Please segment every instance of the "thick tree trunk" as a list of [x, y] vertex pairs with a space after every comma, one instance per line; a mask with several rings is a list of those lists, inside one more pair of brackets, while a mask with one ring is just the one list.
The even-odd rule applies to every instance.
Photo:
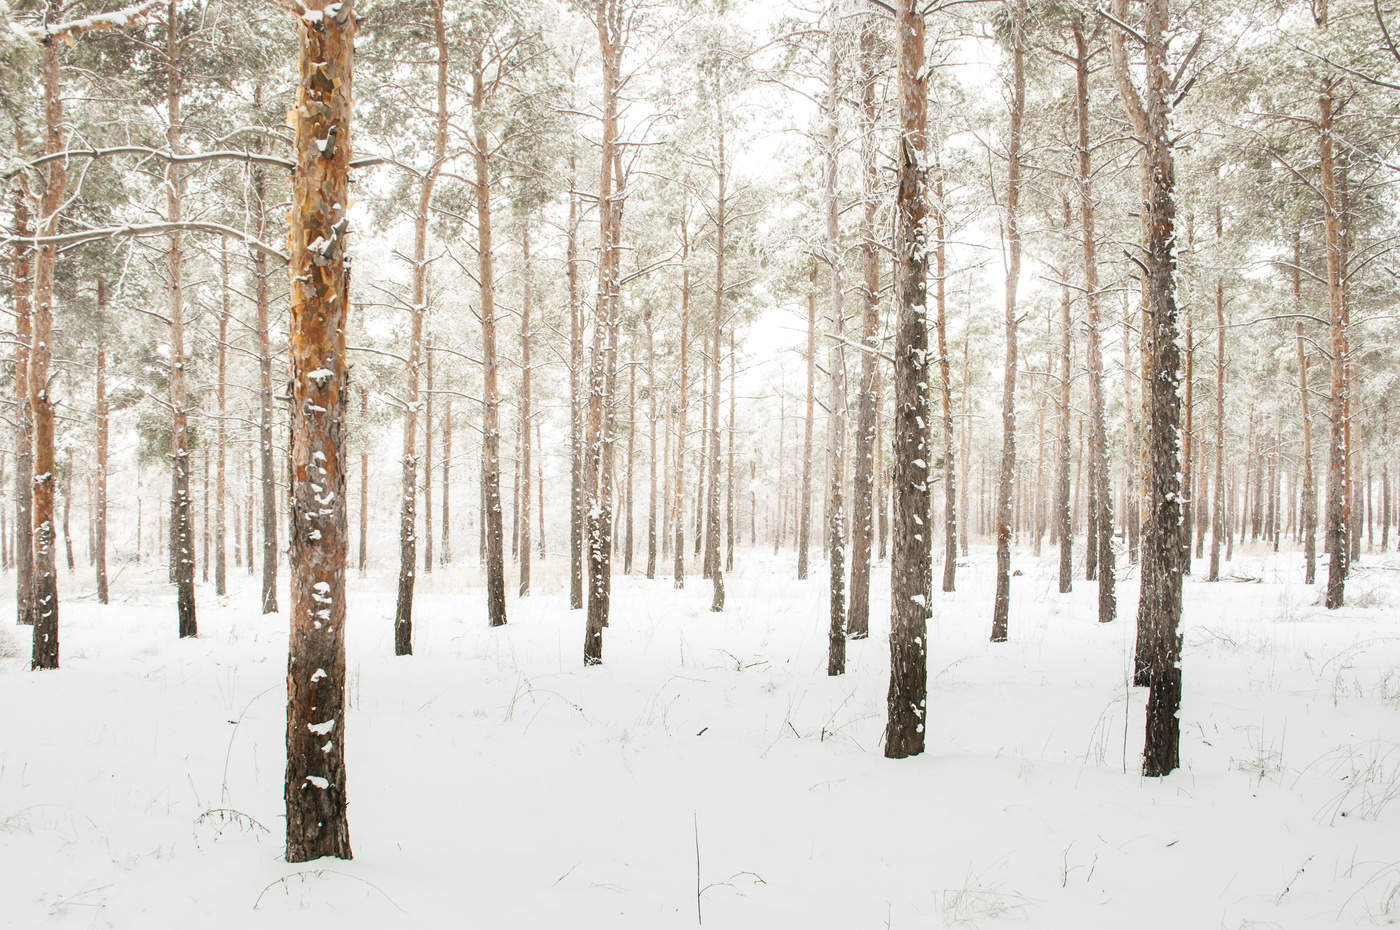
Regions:
[[506, 624], [503, 526], [500, 487], [500, 405], [495, 298], [494, 261], [492, 249], [491, 188], [484, 110], [487, 94], [483, 46], [478, 46], [472, 71], [475, 186], [478, 244], [478, 269], [484, 381], [482, 475], [484, 499], [483, 514], [488, 616], [490, 627]]
[[926, 630], [931, 614], [932, 580], [930, 524], [931, 512], [928, 463], [929, 371], [925, 281], [928, 267], [924, 229], [927, 218], [926, 139], [927, 92], [924, 83], [924, 23], [912, 0], [897, 0], [895, 21], [900, 134], [895, 246], [894, 448], [892, 485], [895, 501], [891, 571], [891, 668], [884, 755], [899, 759], [923, 752], [925, 741], [927, 661]]
[[291, 634], [287, 675], [286, 860], [297, 863], [327, 856], [350, 859], [344, 752], [345, 730], [345, 573], [348, 545], [346, 504], [345, 413], [348, 385], [345, 333], [350, 300], [346, 251], [353, 45], [355, 22], [352, 0], [309, 0], [307, 13], [298, 18], [301, 47], [301, 78], [292, 112], [298, 166], [293, 170], [289, 270], [291, 278], [290, 344], [291, 382]]
[[[876, 91], [877, 19], [868, 15], [861, 23], [859, 65], [862, 219], [860, 248], [862, 272], [861, 301], [861, 366], [853, 463], [851, 571], [848, 629], [852, 638], [866, 638], [869, 632], [869, 592], [872, 542], [874, 535], [875, 447], [880, 394], [879, 371], [879, 262], [876, 217], [879, 201], [879, 176]], [[940, 339], [940, 357], [944, 346]]]
[[1147, 205], [1148, 234], [1146, 261], [1150, 300], [1151, 418], [1149, 424], [1151, 493], [1143, 543], [1144, 551], [1139, 620], [1149, 630], [1148, 695], [1143, 774], [1150, 777], [1167, 775], [1179, 766], [1179, 752], [1182, 636], [1180, 630], [1184, 543], [1181, 533], [1180, 362], [1174, 283], [1174, 170], [1170, 134], [1170, 92], [1166, 48], [1169, 23], [1166, 0], [1148, 0], [1146, 15], [1146, 162], [1151, 180]]
[[833, 8], [833, 18], [828, 30], [828, 53], [825, 147], [824, 194], [829, 292], [827, 311], [829, 400], [828, 405], [826, 524], [829, 578], [828, 676], [844, 674], [846, 645], [845, 536], [845, 486], [847, 392], [844, 344], [843, 265], [839, 223], [838, 181], [840, 82], [838, 42], [840, 35]]
[[996, 584], [991, 642], [1007, 642], [1010, 592], [1010, 549], [1012, 530], [1012, 487], [1015, 476], [1016, 456], [1015, 434], [1016, 430], [1015, 395], [1017, 359], [1017, 303], [1022, 247], [1019, 225], [1019, 209], [1021, 186], [1021, 140], [1025, 101], [1024, 49], [1023, 24], [1026, 12], [1023, 0], [1016, 0], [1012, 29], [1012, 95], [1007, 153], [1008, 161], [1008, 183], [1005, 208], [1007, 259], [1005, 286], [1005, 354], [1002, 414], [1003, 441], [998, 479], [996, 511]]

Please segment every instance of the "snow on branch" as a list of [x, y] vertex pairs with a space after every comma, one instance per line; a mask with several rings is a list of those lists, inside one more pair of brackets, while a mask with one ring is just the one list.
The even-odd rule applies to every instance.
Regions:
[[37, 41], [44, 42], [57, 38], [71, 42], [76, 36], [91, 32], [112, 29], [124, 29], [136, 24], [159, 5], [159, 0], [146, 0], [117, 11], [95, 14], [66, 22], [35, 27], [25, 27], [21, 30]]

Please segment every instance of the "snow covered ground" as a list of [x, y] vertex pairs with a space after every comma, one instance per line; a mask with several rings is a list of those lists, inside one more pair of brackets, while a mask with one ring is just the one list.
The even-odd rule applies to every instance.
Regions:
[[292, 866], [281, 861], [286, 618], [258, 614], [253, 581], [238, 571], [228, 599], [200, 586], [200, 638], [178, 642], [173, 597], [160, 566], [127, 566], [114, 584], [114, 604], [99, 608], [86, 577], [63, 576], [61, 671], [30, 673], [27, 636], [0, 611], [0, 926], [18, 928], [509, 928], [741, 928], [1197, 928], [1362, 926], [1400, 920], [1400, 561], [1367, 557], [1349, 586], [1349, 607], [1329, 614], [1300, 582], [1299, 557], [1243, 551], [1230, 568], [1261, 583], [1187, 584], [1182, 771], [1156, 782], [1137, 775], [1145, 693], [1126, 687], [1136, 581], [1124, 578], [1120, 622], [1094, 623], [1092, 586], [1055, 594], [1051, 558], [1017, 557], [1009, 645], [990, 645], [991, 551], [976, 549], [954, 595], [937, 595], [930, 639], [929, 752], [897, 763], [880, 755], [887, 673], [887, 567], [877, 567], [870, 640], [851, 644], [847, 676], [825, 677], [825, 566], [796, 583], [790, 554], [742, 553], [723, 616], [709, 613], [709, 585], [617, 577], [604, 667], [582, 669], [583, 614], [568, 611], [560, 559], [536, 567], [536, 596], [510, 600], [510, 625], [487, 629], [477, 563], [420, 577], [414, 658], [392, 657], [392, 576], [351, 577], [347, 754], [353, 859]]

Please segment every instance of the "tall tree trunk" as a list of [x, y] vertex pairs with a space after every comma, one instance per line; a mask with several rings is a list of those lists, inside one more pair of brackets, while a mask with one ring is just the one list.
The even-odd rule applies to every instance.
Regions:
[[[1345, 366], [1348, 352], [1348, 335], [1346, 329], [1341, 257], [1342, 245], [1342, 224], [1339, 210], [1334, 143], [1334, 97], [1339, 80], [1329, 71], [1323, 78], [1319, 99], [1320, 113], [1319, 136], [1321, 171], [1320, 188], [1323, 202], [1330, 318], [1331, 378], [1331, 413], [1325, 529], [1327, 550], [1330, 557], [1325, 602], [1326, 609], [1335, 609], [1343, 605], [1350, 546], [1346, 504], [1349, 495], [1348, 452], [1346, 426], [1347, 403]], [[1327, 3], [1323, 0], [1319, 7], [1319, 25], [1327, 29]]]
[[570, 481], [570, 609], [583, 609], [583, 549], [586, 497], [585, 479], [586, 459], [584, 444], [584, 400], [580, 376], [583, 369], [583, 309], [579, 294], [578, 275], [578, 256], [579, 207], [577, 190], [576, 157], [571, 151], [569, 158], [570, 176], [569, 209], [567, 231], [566, 272], [570, 318], [570, 452], [571, 456]]
[[867, 15], [861, 23], [859, 58], [861, 189], [862, 210], [860, 251], [862, 271], [861, 304], [861, 366], [853, 463], [851, 572], [848, 629], [852, 638], [866, 638], [869, 631], [869, 592], [872, 542], [874, 536], [875, 446], [879, 408], [879, 263], [876, 216], [879, 204], [877, 134], [878, 110], [875, 98], [878, 37], [876, 31], [877, 19]]
[[594, 11], [602, 61], [603, 127], [600, 159], [598, 284], [589, 378], [588, 415], [589, 492], [588, 523], [589, 588], [584, 650], [585, 667], [602, 663], [603, 629], [608, 624], [611, 596], [611, 573], [614, 478], [614, 405], [619, 321], [619, 224], [621, 204], [625, 192], [621, 190], [618, 152], [618, 86], [621, 65], [622, 17], [621, 0], [597, 0]]
[[423, 405], [423, 508], [423, 573], [431, 573], [433, 562], [433, 498], [432, 489], [434, 410], [434, 361], [432, 339], [428, 338], [424, 342], [423, 361], [425, 387]]
[[735, 527], [734, 512], [735, 456], [734, 445], [736, 429], [735, 425], [736, 407], [736, 361], [737, 353], [735, 328], [730, 328], [729, 376], [729, 412], [727, 426], [727, 441], [726, 492], [727, 496], [726, 513], [726, 547], [725, 572], [733, 572], [735, 541], [734, 543]]
[[[651, 306], [647, 305], [644, 311], [644, 324], [646, 336], [646, 353], [649, 445], [648, 464], [649, 468], [647, 526], [647, 548], [646, 577], [653, 580], [656, 575], [658, 534], [657, 519], [658, 490], [657, 477], [657, 392], [655, 372], [655, 350]], [[543, 500], [540, 507], [543, 511]]]
[[[194, 588], [195, 548], [190, 481], [190, 460], [184, 338], [183, 233], [177, 230], [170, 234], [166, 254], [166, 289], [170, 344], [169, 398], [172, 409], [171, 455], [174, 474], [172, 525], [173, 558], [176, 569], [177, 604], [179, 637], [191, 637], [197, 634]], [[167, 145], [172, 152], [180, 151], [180, 128], [182, 124], [183, 44], [180, 34], [177, 0], [168, 0], [166, 17], [166, 43]], [[183, 200], [186, 184], [179, 166], [168, 165], [165, 174], [167, 220], [172, 223], [182, 222]]]
[[[427, 239], [432, 197], [445, 154], [447, 123], [447, 52], [443, 0], [435, 0], [433, 7], [434, 41], [436, 56], [436, 97], [433, 160], [419, 183], [417, 208], [414, 218], [414, 246], [412, 268], [412, 304], [410, 308], [408, 356], [405, 374], [405, 408], [401, 457], [402, 475], [400, 494], [400, 562], [394, 624], [395, 655], [412, 655], [412, 614], [417, 552], [417, 520], [416, 501], [418, 457], [416, 448], [420, 393], [419, 382], [423, 348], [423, 323], [427, 308]], [[480, 100], [474, 98], [473, 114], [476, 120]], [[489, 215], [484, 240], [489, 248]], [[483, 325], [489, 311], [483, 298]], [[481, 198], [481, 177], [479, 172], [477, 196]], [[487, 279], [482, 276], [483, 291], [487, 286]], [[487, 405], [491, 402], [488, 386]]]
[[636, 345], [634, 340], [629, 340], [631, 357], [628, 365], [629, 385], [628, 410], [628, 433], [625, 481], [624, 541], [623, 547], [624, 574], [631, 574], [634, 548], [634, 495], [636, 380]]
[[523, 597], [530, 593], [531, 573], [531, 515], [532, 507], [531, 480], [532, 476], [531, 443], [531, 419], [533, 415], [531, 396], [531, 352], [532, 266], [529, 223], [527, 218], [522, 233], [523, 288], [521, 314], [521, 363], [522, 369], [519, 405], [522, 442], [519, 454], [522, 475], [520, 521], [519, 595]]
[[479, 43], [472, 71], [475, 185], [478, 243], [478, 279], [480, 287], [484, 389], [483, 396], [483, 449], [482, 454], [483, 514], [488, 616], [490, 627], [506, 624], [503, 528], [500, 489], [500, 406], [495, 299], [494, 262], [492, 249], [491, 184], [488, 157], [488, 143], [483, 112], [486, 102], [485, 50]]
[[[34, 429], [33, 409], [30, 400], [29, 370], [31, 353], [35, 249], [24, 243], [35, 235], [26, 173], [20, 172], [14, 198], [13, 297], [15, 317], [15, 340], [14, 363], [16, 405], [15, 432], [16, 461], [15, 478], [15, 546], [17, 622], [22, 625], [34, 625], [34, 558], [32, 533]], [[46, 46], [41, 54], [47, 91], [48, 57], [59, 52]], [[53, 180], [50, 174], [56, 170], [54, 162], [45, 166], [46, 188]], [[61, 139], [55, 139], [45, 147], [61, 146]], [[58, 94], [56, 73], [52, 94]], [[46, 115], [51, 107], [60, 105], [46, 102]], [[66, 179], [61, 178], [56, 182], [66, 186]], [[52, 67], [57, 72], [57, 60]], [[47, 226], [52, 222], [45, 216]], [[61, 119], [61, 108], [56, 117]]]
[[[1217, 332], [1215, 410], [1216, 418], [1215, 465], [1215, 484], [1213, 500], [1212, 535], [1208, 581], [1217, 582], [1220, 576], [1221, 550], [1222, 540], [1227, 530], [1224, 466], [1225, 440], [1226, 335], [1223, 276], [1217, 275], [1215, 287], [1216, 326]], [[1220, 206], [1218, 201], [1215, 207], [1215, 235], [1218, 246], [1223, 237], [1223, 226]]]
[[[1064, 286], [1061, 295], [1060, 345], [1059, 349], [1056, 400], [1056, 462], [1052, 511], [1052, 530], [1059, 545], [1059, 593], [1071, 593], [1073, 584], [1073, 513], [1071, 509], [1070, 448], [1071, 370], [1070, 360], [1072, 351], [1072, 306], [1069, 286]], [[1065, 196], [1063, 202], [1065, 230], [1071, 229], [1072, 217], [1069, 199]]]
[[684, 490], [689, 372], [688, 362], [690, 275], [688, 263], [689, 253], [689, 238], [685, 214], [682, 212], [680, 223], [682, 277], [680, 310], [679, 361], [679, 397], [676, 409], [677, 415], [676, 448], [673, 512], [674, 532], [674, 587], [680, 590], [684, 585], [684, 527]]
[[837, 6], [831, 8], [832, 21], [828, 29], [828, 56], [825, 143], [824, 198], [826, 229], [826, 247], [829, 275], [828, 320], [829, 334], [828, 367], [829, 393], [827, 454], [827, 540], [829, 581], [828, 676], [845, 673], [845, 507], [844, 500], [847, 385], [844, 348], [843, 261], [839, 225], [838, 181], [840, 89]]
[[808, 297], [807, 383], [801, 494], [798, 512], [797, 545], [797, 579], [804, 580], [808, 577], [812, 496], [812, 463], [815, 414], [816, 342], [816, 282], [817, 272], [815, 262], [810, 272]]
[[1112, 621], [1116, 617], [1115, 558], [1112, 546], [1113, 511], [1109, 481], [1110, 465], [1106, 422], [1102, 343], [1102, 321], [1096, 248], [1095, 211], [1088, 132], [1089, 115], [1088, 50], [1083, 21], [1077, 18], [1074, 26], [1076, 47], [1076, 115], [1078, 138], [1077, 158], [1086, 300], [1087, 332], [1087, 358], [1089, 373], [1090, 415], [1089, 443], [1090, 519], [1091, 537], [1086, 543], [1086, 554], [1091, 553], [1094, 567], [1088, 579], [1098, 581], [1098, 620], [1102, 623]]
[[[960, 465], [958, 471], [963, 479], [960, 485], [958, 511], [962, 516], [958, 528], [960, 554], [965, 557], [969, 554], [970, 515], [969, 502], [970, 466], [970, 449], [971, 443], [969, 409], [971, 380], [970, 349], [972, 321], [970, 313], [964, 331], [962, 378], [960, 445]], [[893, 474], [891, 474], [891, 485], [893, 491]]]
[[452, 398], [449, 396], [444, 399], [444, 410], [441, 420], [442, 447], [441, 482], [441, 543], [439, 551], [439, 563], [445, 566], [452, 564], [451, 536], [450, 479], [452, 452]]
[[216, 594], [221, 597], [227, 594], [226, 511], [227, 426], [227, 354], [228, 324], [231, 316], [230, 305], [231, 292], [229, 282], [228, 244], [226, 239], [221, 241], [220, 254], [221, 291], [218, 318], [218, 336], [216, 348], [217, 380], [216, 394], [218, 418], [216, 426], [215, 517], [214, 563]]
[[345, 573], [348, 545], [346, 504], [345, 413], [348, 385], [345, 333], [350, 300], [346, 250], [353, 46], [355, 23], [353, 0], [309, 0], [307, 13], [298, 18], [301, 50], [301, 76], [292, 113], [298, 163], [292, 175], [290, 348], [291, 378], [291, 633], [287, 675], [286, 858], [291, 863], [324, 857], [350, 858], [344, 753], [345, 729]]
[[720, 561], [720, 502], [719, 481], [720, 459], [720, 436], [721, 360], [726, 309], [725, 275], [726, 241], [728, 218], [728, 179], [726, 159], [725, 112], [722, 88], [717, 88], [718, 122], [717, 200], [715, 213], [716, 231], [716, 265], [715, 304], [711, 345], [710, 369], [708, 462], [709, 486], [706, 508], [706, 558], [713, 587], [711, 611], [722, 611], [725, 600], [723, 570]]
[[893, 487], [895, 504], [891, 565], [891, 668], [884, 755], [899, 759], [923, 752], [925, 740], [927, 662], [926, 632], [931, 613], [932, 580], [930, 524], [931, 514], [928, 462], [929, 372], [925, 282], [928, 268], [924, 230], [927, 218], [926, 137], [927, 92], [924, 82], [924, 21], [913, 0], [897, 0], [895, 21], [900, 134], [896, 204], [896, 233], [894, 387]]
[[[369, 500], [368, 495], [369, 456], [367, 451], [361, 451], [361, 463], [358, 564], [359, 573], [363, 576], [366, 572], [367, 564], [367, 537]], [[362, 386], [360, 393], [360, 426], [363, 433], [368, 433], [368, 390]], [[368, 441], [364, 441], [363, 449], [368, 450]]]
[[1148, 0], [1146, 14], [1145, 158], [1150, 180], [1147, 208], [1148, 233], [1146, 261], [1151, 327], [1147, 349], [1153, 367], [1150, 373], [1151, 417], [1149, 426], [1151, 492], [1143, 542], [1143, 572], [1138, 621], [1149, 629], [1148, 698], [1142, 774], [1149, 777], [1164, 776], [1179, 767], [1179, 713], [1181, 693], [1181, 607], [1184, 543], [1181, 533], [1180, 362], [1174, 283], [1174, 170], [1170, 134], [1170, 82], [1167, 70], [1167, 39], [1169, 23], [1166, 0]]
[[106, 554], [107, 524], [107, 488], [109, 421], [106, 394], [106, 353], [105, 348], [107, 293], [105, 279], [97, 278], [97, 352], [95, 370], [95, 394], [96, 448], [94, 537], [94, 561], [98, 603], [109, 604], [109, 595]]
[[1019, 207], [1021, 187], [1021, 140], [1025, 101], [1024, 49], [1023, 23], [1025, 16], [1025, 0], [1016, 0], [1012, 24], [1012, 95], [1007, 155], [1008, 159], [1008, 184], [1005, 210], [1007, 257], [1005, 285], [1005, 357], [1002, 414], [1003, 441], [998, 480], [996, 511], [996, 585], [991, 642], [1007, 642], [1010, 589], [1010, 547], [1012, 531], [1012, 486], [1015, 476], [1016, 455], [1015, 440], [1016, 425], [1015, 394], [1017, 358], [1017, 302], [1022, 246], [1019, 225]]

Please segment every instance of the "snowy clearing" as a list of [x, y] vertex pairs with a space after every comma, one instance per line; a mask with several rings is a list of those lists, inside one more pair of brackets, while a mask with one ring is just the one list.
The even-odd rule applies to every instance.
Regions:
[[[509, 626], [487, 628], [477, 563], [419, 577], [415, 657], [392, 657], [392, 576], [351, 577], [347, 744], [353, 861], [282, 862], [286, 619], [256, 614], [256, 588], [240, 570], [227, 600], [200, 586], [201, 637], [180, 642], [164, 566], [126, 569], [106, 610], [76, 577], [64, 574], [62, 670], [30, 673], [25, 629], [0, 628], [0, 926], [287, 928], [488, 927], [726, 927], [1325, 927], [1400, 921], [1400, 629], [1400, 561], [1372, 558], [1355, 569], [1346, 609], [1324, 613], [1291, 556], [1240, 553], [1230, 570], [1260, 583], [1186, 584], [1182, 770], [1160, 781], [1138, 776], [1145, 690], [1125, 689], [1132, 623], [1095, 624], [1092, 586], [1055, 595], [1052, 558], [1017, 560], [1009, 644], [989, 645], [992, 551], [976, 548], [955, 595], [937, 594], [930, 636], [929, 752], [897, 763], [880, 756], [888, 666], [888, 568], [877, 566], [870, 640], [850, 643], [848, 675], [827, 679], [824, 566], [805, 584], [792, 580], [791, 554], [743, 553], [724, 615], [708, 612], [709, 585], [617, 576], [602, 668], [580, 667], [584, 614], [570, 611], [558, 559], [536, 566], [536, 596], [512, 601]], [[1131, 576], [1121, 586], [1121, 613], [1130, 617], [1137, 590]]]

